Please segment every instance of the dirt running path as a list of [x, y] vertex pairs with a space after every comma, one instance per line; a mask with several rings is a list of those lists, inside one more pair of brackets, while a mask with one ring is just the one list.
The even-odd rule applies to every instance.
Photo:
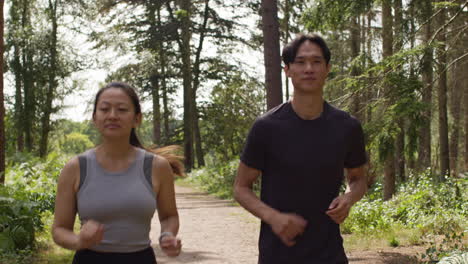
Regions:
[[[234, 206], [232, 202], [218, 199], [187, 187], [176, 186], [176, 196], [180, 219], [181, 220], [179, 234], [182, 240], [183, 248], [181, 255], [176, 258], [169, 258], [165, 256], [157, 245], [152, 245], [156, 250], [158, 263], [187, 263], [220, 264], [255, 263], [258, 255], [257, 250], [257, 245], [259, 221], [254, 217], [248, 214], [245, 210], [238, 206]], [[157, 239], [160, 232], [159, 220], [154, 216], [152, 224], [152, 229], [150, 235], [153, 242], [157, 244]]]
[[[187, 187], [176, 186], [176, 196], [181, 222], [179, 234], [182, 240], [183, 248], [181, 255], [176, 258], [169, 258], [162, 253], [157, 243], [160, 228], [157, 216], [154, 217], [150, 234], [157, 256], [158, 264], [168, 263], [219, 264], [256, 264], [258, 255], [257, 246], [259, 227], [259, 220], [252, 216], [242, 208], [234, 205], [231, 201], [221, 200]], [[401, 248], [376, 251], [347, 252], [351, 264], [408, 264], [415, 262], [409, 256], [414, 254], [413, 250]]]

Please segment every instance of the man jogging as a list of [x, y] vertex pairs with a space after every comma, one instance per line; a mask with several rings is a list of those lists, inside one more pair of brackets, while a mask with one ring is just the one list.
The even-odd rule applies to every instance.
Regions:
[[[259, 264], [343, 264], [348, 263], [343, 247], [339, 226], [349, 214], [351, 206], [361, 199], [366, 192], [367, 184], [364, 167], [366, 160], [364, 138], [362, 128], [358, 120], [324, 101], [323, 96], [323, 88], [330, 69], [330, 52], [324, 40], [319, 35], [300, 35], [283, 49], [282, 57], [286, 74], [292, 81], [294, 92], [292, 100], [275, 107], [257, 119], [251, 128], [240, 162], [234, 188], [236, 200], [246, 209], [262, 220], [259, 242]], [[260, 200], [252, 190], [252, 184], [261, 174], [261, 195]], [[340, 195], [339, 191], [345, 176], [349, 186], [345, 193]]]

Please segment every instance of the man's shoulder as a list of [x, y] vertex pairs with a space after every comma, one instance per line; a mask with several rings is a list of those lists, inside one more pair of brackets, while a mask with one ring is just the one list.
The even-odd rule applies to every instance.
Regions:
[[336, 121], [343, 122], [352, 126], [354, 125], [358, 125], [360, 124], [359, 120], [348, 112], [345, 111], [340, 109], [339, 108], [328, 103], [329, 110], [328, 111], [328, 118], [333, 121]]
[[258, 117], [255, 122], [255, 123], [259, 123], [261, 125], [267, 125], [272, 123], [277, 120], [282, 119], [286, 116], [287, 112], [287, 108], [289, 107], [290, 102], [285, 102], [269, 110], [263, 114]]

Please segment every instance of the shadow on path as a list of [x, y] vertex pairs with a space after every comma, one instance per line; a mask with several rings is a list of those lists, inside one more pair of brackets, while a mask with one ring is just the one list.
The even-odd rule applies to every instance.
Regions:
[[414, 251], [409, 248], [400, 248], [394, 250], [400, 250], [403, 252], [378, 251], [355, 251], [348, 254], [349, 263], [352, 264], [415, 264], [419, 263]]

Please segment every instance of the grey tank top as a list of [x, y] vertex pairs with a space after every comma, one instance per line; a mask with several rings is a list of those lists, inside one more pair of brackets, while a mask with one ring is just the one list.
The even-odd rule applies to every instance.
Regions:
[[154, 156], [142, 149], [138, 149], [135, 159], [128, 169], [120, 172], [108, 172], [97, 163], [95, 149], [91, 149], [79, 156], [80, 166], [80, 187], [77, 194], [77, 208], [79, 217], [82, 224], [91, 219], [104, 224], [104, 236], [101, 243], [89, 249], [104, 252], [134, 252], [142, 250], [150, 246], [151, 242], [149, 236], [151, 221], [156, 209], [156, 195], [152, 188], [151, 177], [152, 160]]

